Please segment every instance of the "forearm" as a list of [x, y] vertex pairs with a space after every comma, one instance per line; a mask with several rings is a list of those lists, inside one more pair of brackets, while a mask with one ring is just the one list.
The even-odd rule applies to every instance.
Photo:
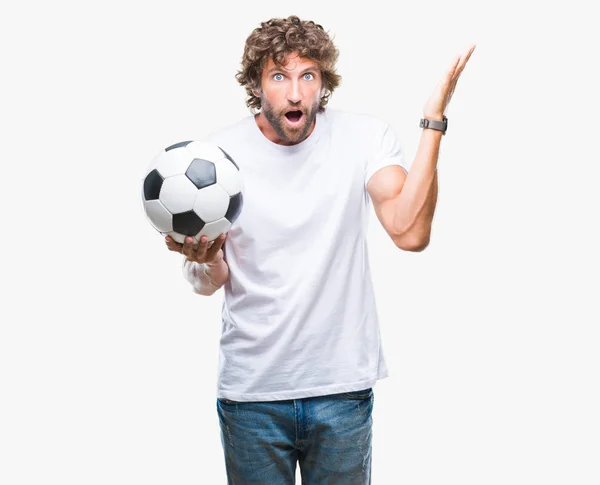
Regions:
[[183, 273], [186, 280], [192, 285], [195, 292], [201, 295], [209, 296], [213, 294], [226, 283], [229, 277], [229, 269], [227, 264], [223, 258], [212, 264], [207, 264], [192, 262], [184, 258], [183, 265]]
[[429, 242], [433, 217], [437, 201], [438, 180], [436, 167], [438, 158], [442, 132], [431, 129], [423, 129], [415, 160], [411, 166], [403, 187], [396, 200], [395, 220], [394, 224], [397, 228], [405, 246], [417, 248], [424, 248]]

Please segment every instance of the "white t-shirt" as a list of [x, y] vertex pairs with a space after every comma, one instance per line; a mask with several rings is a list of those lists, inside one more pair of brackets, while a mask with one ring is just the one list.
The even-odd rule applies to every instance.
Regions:
[[223, 148], [239, 167], [243, 181], [243, 209], [231, 227], [224, 248], [224, 258], [229, 267], [229, 279], [224, 288], [218, 374], [217, 397], [240, 401], [262, 401], [296, 399], [366, 389], [389, 375], [383, 353], [368, 257], [366, 234], [371, 202], [366, 187], [369, 178], [382, 167], [396, 163], [408, 171], [399, 141], [389, 124], [369, 115], [349, 113], [328, 108], [317, 115], [315, 128], [309, 137], [299, 144], [288, 146], [273, 143], [262, 134], [252, 114], [205, 138]]

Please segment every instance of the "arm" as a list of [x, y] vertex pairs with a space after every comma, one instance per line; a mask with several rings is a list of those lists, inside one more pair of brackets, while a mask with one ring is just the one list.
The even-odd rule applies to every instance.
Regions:
[[219, 288], [225, 284], [229, 277], [229, 269], [225, 260], [224, 243], [226, 238], [226, 234], [220, 234], [218, 238], [209, 243], [206, 236], [202, 236], [197, 244], [192, 237], [186, 237], [183, 244], [176, 242], [169, 234], [165, 238], [167, 248], [171, 251], [185, 255], [182, 265], [182, 269], [184, 277], [193, 287], [193, 289], [197, 294], [209, 296], [215, 293]]
[[184, 258], [183, 263], [183, 273], [185, 278], [193, 287], [194, 292], [205, 296], [209, 296], [213, 294], [226, 283], [229, 277], [229, 269], [227, 264], [223, 258], [213, 263], [197, 263]]
[[[415, 160], [407, 175], [392, 167], [384, 167], [371, 177], [374, 181], [369, 191], [376, 207], [377, 215], [388, 233], [398, 247], [420, 252], [429, 244], [432, 220], [437, 200], [437, 172], [436, 168], [442, 132], [425, 128], [422, 133]], [[464, 54], [455, 57], [445, 75], [436, 88], [424, 107], [424, 117], [441, 121], [455, 89], [458, 79], [475, 48], [473, 43]]]
[[394, 165], [386, 166], [376, 172], [369, 181], [367, 187], [379, 220], [398, 248], [410, 251], [422, 251], [429, 244], [432, 221], [437, 201], [437, 171], [436, 167], [442, 134], [439, 130], [423, 129], [415, 159], [407, 175], [401, 167]]
[[410, 245], [420, 252], [429, 244], [433, 217], [437, 201], [438, 182], [437, 175], [437, 164], [442, 133], [436, 130], [428, 129], [423, 129], [416, 156], [402, 189], [395, 202], [394, 227], [399, 228], [401, 237], [410, 241]]

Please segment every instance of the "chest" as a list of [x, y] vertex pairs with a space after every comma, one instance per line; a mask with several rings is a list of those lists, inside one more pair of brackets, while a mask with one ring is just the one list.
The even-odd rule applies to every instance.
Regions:
[[251, 160], [241, 168], [244, 182], [244, 204], [242, 212], [232, 227], [233, 236], [249, 235], [253, 237], [263, 236], [294, 238], [306, 233], [315, 233], [330, 224], [349, 223], [357, 216], [364, 201], [364, 161], [355, 154], [344, 152], [333, 157], [319, 150], [293, 166], [286, 161], [278, 165], [276, 162], [264, 163], [257, 159], [253, 165]]

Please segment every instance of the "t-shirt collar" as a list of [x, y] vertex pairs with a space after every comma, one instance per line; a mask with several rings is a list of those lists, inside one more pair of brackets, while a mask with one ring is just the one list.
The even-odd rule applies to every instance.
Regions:
[[255, 119], [255, 115], [251, 115], [249, 118], [249, 122], [251, 122], [254, 128], [255, 137], [260, 139], [260, 143], [264, 146], [281, 153], [296, 153], [314, 145], [319, 138], [323, 130], [326, 123], [326, 111], [322, 112], [318, 112], [315, 121], [315, 125], [310, 135], [301, 142], [294, 145], [282, 145], [271, 141], [264, 135], [258, 126]]

